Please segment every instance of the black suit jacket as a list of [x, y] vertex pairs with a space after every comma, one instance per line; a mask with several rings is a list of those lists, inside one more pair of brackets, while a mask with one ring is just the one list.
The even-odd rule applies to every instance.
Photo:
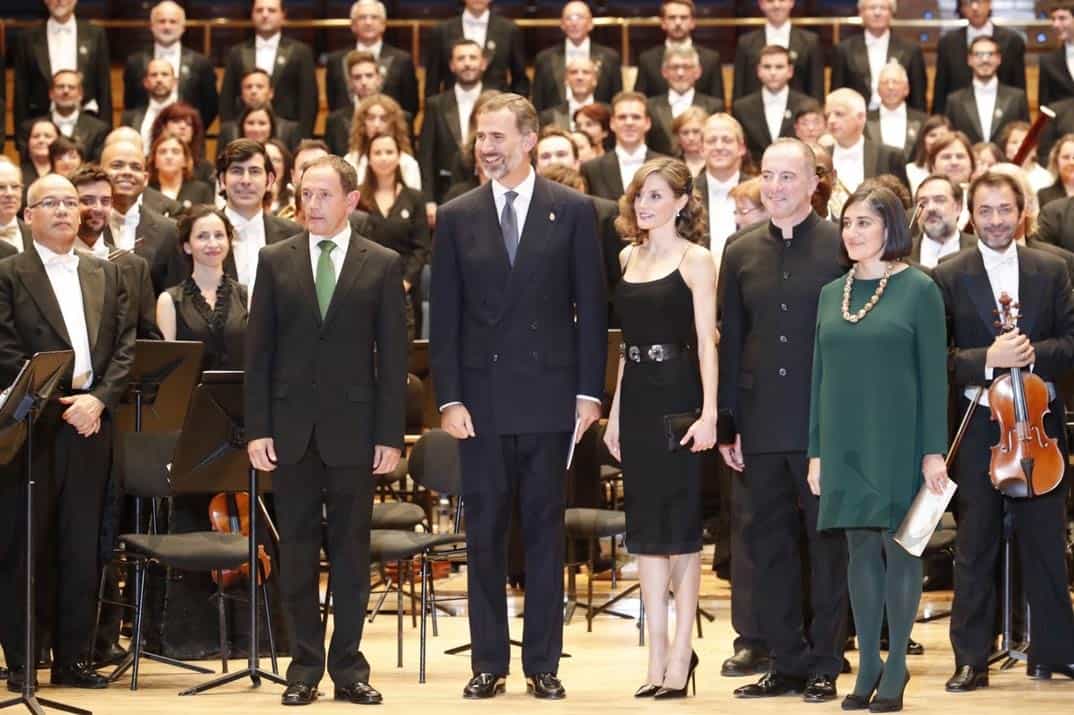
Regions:
[[1074, 97], [1074, 79], [1071, 75], [1066, 60], [1065, 48], [1062, 46], [1051, 52], [1039, 56], [1038, 93], [1038, 102], [1042, 105], [1051, 105], [1055, 102]]
[[[7, 117], [7, 108], [6, 101], [7, 93], [6, 89], [7, 85], [6, 78], [6, 60], [4, 53], [0, 53], [0, 117]], [[6, 139], [6, 129], [0, 132], [0, 153], [3, 152]]]
[[[666, 45], [662, 43], [644, 51], [638, 58], [637, 74], [634, 90], [651, 97], [668, 92], [668, 85], [661, 72], [663, 57]], [[696, 90], [724, 102], [726, 96], [724, 90], [722, 67], [718, 52], [695, 43], [694, 48], [698, 53], [701, 64], [702, 74], [695, 86]]]
[[[82, 146], [85, 152], [85, 159], [87, 163], [95, 163], [99, 161], [104, 142], [110, 130], [110, 126], [89, 112], [80, 111], [76, 121], [72, 137]], [[29, 161], [28, 146], [29, 135], [33, 124], [40, 117], [34, 117], [23, 122], [19, 127], [16, 136], [16, 147], [21, 157]]]
[[[1067, 133], [1074, 133], [1074, 96], [1063, 99], [1057, 99], [1051, 102], [1050, 107], [1056, 114], [1056, 118], [1046, 122], [1039, 136], [1037, 153], [1038, 161], [1041, 165], [1047, 167], [1050, 152], [1057, 141]], [[1046, 104], [1043, 100], [1040, 104]]]
[[1074, 253], [1055, 245], [1042, 241], [1034, 236], [1029, 236], [1025, 242], [1026, 247], [1042, 251], [1051, 255], [1062, 261], [1067, 270], [1068, 276], [1074, 286]]
[[[625, 188], [622, 184], [622, 178], [617, 154], [612, 150], [582, 164], [581, 171], [590, 195], [616, 201], [624, 194]], [[662, 155], [648, 148], [644, 159], [648, 161]]]
[[[791, 26], [788, 50], [795, 70], [790, 85], [792, 89], [823, 102], [825, 93], [824, 76], [824, 56], [818, 36], [813, 32]], [[732, 102], [761, 91], [762, 84], [757, 76], [757, 69], [760, 59], [760, 53], [766, 43], [764, 27], [746, 33], [739, 37], [735, 52]]]
[[430, 360], [438, 404], [461, 402], [468, 408], [478, 435], [572, 432], [577, 394], [602, 399], [604, 389], [607, 307], [600, 246], [598, 242], [594, 204], [581, 193], [537, 176], [513, 268], [507, 259], [490, 183], [443, 206], [438, 211], [432, 268]]
[[427, 262], [431, 244], [429, 227], [424, 206], [425, 202], [422, 193], [403, 185], [387, 215], [381, 214], [379, 207], [366, 214], [369, 228], [368, 236], [381, 245], [391, 249], [399, 254], [402, 260], [403, 278], [413, 286], [419, 284], [422, 270]]
[[1037, 239], [1060, 247], [1070, 251], [1074, 251], [1074, 198], [1069, 197], [1059, 199], [1042, 206], [1038, 220], [1037, 231], [1035, 235]]
[[326, 315], [322, 318], [315, 291], [308, 233], [302, 233], [262, 249], [247, 327], [245, 398], [247, 440], [272, 437], [279, 463], [293, 466], [302, 458], [314, 433], [321, 457], [328, 466], [370, 469], [374, 444], [403, 448], [406, 391], [407, 337], [400, 256], [352, 232], [344, 262]]
[[1057, 182], [1038, 191], [1037, 194], [1038, 205], [1042, 208], [1050, 204], [1055, 201], [1061, 200], [1067, 197], [1066, 191], [1061, 182]]
[[[566, 46], [564, 41], [553, 46], [545, 48], [538, 53], [534, 64], [534, 78], [532, 88], [532, 101], [538, 112], [567, 102], [566, 91]], [[611, 48], [590, 42], [590, 56], [598, 68], [597, 86], [594, 91], [594, 98], [596, 102], [610, 103], [613, 97], [622, 90], [622, 67], [619, 53]]]
[[[529, 97], [530, 84], [526, 71], [526, 56], [523, 37], [520, 28], [512, 21], [492, 12], [489, 18], [485, 47], [488, 64], [482, 80], [484, 89], [493, 89], [512, 92]], [[454, 86], [454, 76], [450, 70], [451, 49], [455, 41], [463, 38], [462, 17], [457, 15], [433, 27], [426, 44], [425, 69], [426, 73], [424, 95], [429, 98]]]
[[[921, 258], [921, 244], [923, 240], [926, 240], [921, 233], [913, 236], [912, 240], [911, 251], [909, 258], [914, 264], [920, 264]], [[959, 233], [959, 249], [964, 250], [975, 246], [977, 242], [977, 238], [972, 234], [961, 231]], [[954, 254], [942, 257], [941, 261], [953, 258]], [[922, 270], [929, 272], [931, 276], [931, 269], [922, 266]]]
[[810, 98], [806, 95], [793, 89], [789, 89], [787, 103], [778, 137], [772, 138], [765, 118], [762, 89], [759, 89], [752, 93], [735, 100], [732, 109], [732, 114], [740, 123], [745, 134], [747, 147], [755, 163], [759, 166], [764, 151], [775, 138], [784, 137], [794, 137], [794, 114], [803, 102]]
[[[25, 251], [8, 260], [0, 261], [0, 383], [9, 384], [27, 359], [37, 352], [73, 349], [57, 299], [37, 251], [28, 245]], [[79, 254], [77, 270], [82, 294], [94, 381], [88, 391], [112, 410], [116, 407], [125, 390], [134, 352], [135, 325], [128, 315], [128, 295], [118, 266], [85, 254]], [[70, 372], [62, 378], [61, 389], [69, 392], [71, 376]]]
[[[920, 139], [920, 130], [929, 116], [923, 112], [907, 107], [906, 112], [906, 131], [903, 146], [897, 148], [901, 150], [905, 157], [912, 157]], [[875, 142], [882, 143], [882, 136], [878, 109], [867, 113], [866, 134]]]
[[147, 185], [142, 194], [142, 204], [150, 209], [154, 212], [166, 218], [170, 218], [174, 222], [177, 215], [182, 209], [182, 205], [177, 201], [166, 196], [157, 189]]
[[[286, 119], [282, 117], [277, 117], [274, 138], [281, 140], [293, 154], [297, 146], [306, 135], [303, 135], [298, 122]], [[239, 138], [239, 133], [237, 121], [228, 121], [220, 122], [218, 136], [218, 147], [222, 148], [235, 139]]]
[[[48, 115], [50, 110], [49, 90], [53, 73], [48, 50], [46, 22], [22, 31], [14, 51], [15, 88], [13, 115], [15, 126], [19, 126], [28, 119]], [[85, 104], [96, 99], [99, 118], [111, 127], [113, 110], [111, 94], [110, 60], [106, 33], [103, 29], [86, 21], [78, 20], [76, 26], [77, 64], [83, 79], [83, 95]]]
[[5, 259], [18, 254], [18, 249], [6, 240], [0, 240], [0, 260]]
[[[937, 45], [936, 70], [934, 80], [932, 114], [944, 114], [947, 100], [953, 92], [969, 87], [972, 83], [973, 76], [967, 62], [968, 48], [966, 26], [943, 34]], [[1002, 61], [997, 73], [999, 83], [1025, 90], [1026, 82], [1025, 44], [1020, 34], [1001, 26], [994, 26], [993, 38], [998, 45], [1002, 55]]]
[[[672, 131], [673, 118], [667, 92], [651, 97], [647, 101], [648, 111], [651, 121], [651, 127], [646, 136], [646, 144], [654, 151], [661, 154], [671, 155], [678, 150], [677, 140]], [[711, 114], [724, 111], [723, 94], [713, 97], [695, 90], [692, 105], [703, 109], [706, 113]]]
[[1014, 121], [1026, 121], [1030, 119], [1027, 99], [1025, 91], [999, 83], [998, 88], [990, 135], [984, 138], [977, 108], [973, 86], [954, 92], [948, 99], [945, 111], [954, 128], [965, 133], [974, 144], [984, 141], [996, 141], [1006, 125]]
[[570, 132], [571, 119], [570, 114], [570, 105], [565, 103], [543, 109], [539, 114], [539, 123], [542, 128], [546, 126], [554, 126]]
[[[266, 246], [274, 245], [303, 232], [302, 226], [296, 222], [263, 212], [264, 233]], [[224, 272], [237, 281], [238, 275], [233, 253], [229, 253], [224, 263]], [[184, 271], [172, 285], [176, 284], [191, 274], [192, 266], [189, 260], [184, 258], [183, 265]]]
[[[219, 105], [219, 98], [214, 67], [206, 56], [188, 47], [182, 47], [180, 53], [180, 63], [178, 81], [178, 94], [179, 100], [191, 105], [198, 110], [205, 128], [209, 127], [217, 116]], [[153, 46], [128, 56], [123, 73], [124, 95], [124, 107], [128, 110], [147, 107], [149, 100], [143, 85], [146, 69], [153, 56]]]
[[[193, 205], [202, 204], [212, 205], [215, 201], [215, 193], [212, 185], [197, 179], [190, 179], [183, 182], [175, 201], [180, 205], [180, 212], [189, 210]], [[159, 191], [159, 186], [150, 184], [150, 187]]]
[[[135, 323], [136, 339], [164, 340], [156, 323], [156, 293], [153, 287], [149, 264], [145, 258], [136, 253], [122, 252], [110, 261], [119, 267], [127, 297], [128, 307], [128, 318]], [[107, 246], [114, 249], [114, 238], [106, 225], [101, 238]]]
[[458, 106], [454, 91], [450, 89], [432, 97], [427, 97], [419, 145], [418, 159], [421, 167], [423, 191], [428, 200], [440, 203], [453, 180], [452, 171], [453, 164], [461, 149], [461, 130]]
[[619, 253], [626, 245], [616, 229], [614, 223], [619, 214], [618, 202], [595, 196], [589, 196], [596, 210], [598, 231], [600, 236], [604, 262], [605, 274], [607, 282], [609, 299], [611, 299], [613, 290], [620, 279], [622, 271], [619, 260]]
[[[273, 92], [272, 106], [279, 117], [297, 121], [301, 138], [311, 137], [319, 105], [318, 88], [312, 49], [305, 43], [283, 36], [280, 40], [271, 81]], [[225, 69], [220, 91], [220, 117], [222, 121], [236, 120], [243, 110], [241, 95], [241, 77], [256, 66], [255, 40], [251, 38], [230, 48], [225, 63]]]
[[340, 156], [344, 156], [349, 152], [350, 137], [353, 115], [353, 105], [348, 105], [332, 111], [325, 119], [324, 140], [328, 146], [330, 153]]
[[[694, 186], [693, 193], [701, 202], [705, 209], [706, 221], [706, 231], [702, 245], [712, 250], [711, 241], [711, 234], [708, 229], [711, 225], [711, 221], [710, 204], [707, 178], [708, 174], [707, 170], [703, 168], [694, 180]], [[747, 180], [751, 177], [743, 175], [740, 171], [739, 176], [739, 182]], [[729, 235], [734, 235], [738, 231], [732, 231]]]
[[[148, 264], [154, 295], [158, 295], [167, 288], [178, 283], [181, 279], [176, 280], [175, 276], [182, 272], [181, 267], [190, 262], [180, 251], [178, 230], [175, 222], [146, 205], [144, 199], [140, 214], [139, 223], [135, 230], [135, 240], [139, 242], [135, 245], [134, 253], [144, 259]], [[107, 245], [115, 245], [110, 229], [107, 225], [104, 230], [104, 239]]]
[[[418, 84], [413, 60], [407, 51], [382, 43], [378, 64], [383, 82], [381, 92], [396, 100], [404, 110], [415, 116], [419, 109]], [[353, 108], [353, 100], [349, 87], [349, 81], [344, 63], [346, 56], [355, 48], [351, 46], [330, 53], [325, 60], [325, 83], [329, 112], [344, 108]]]
[[906, 164], [905, 158], [902, 152], [866, 137], [863, 150], [864, 178], [868, 179], [884, 174], [889, 174], [895, 176], [909, 189], [909, 183], [905, 168]]
[[[860, 93], [868, 103], [872, 95], [871, 75], [864, 36], [860, 33], [841, 41], [835, 48], [831, 66], [831, 90], [847, 87]], [[889, 39], [888, 52], [888, 59], [895, 59], [905, 68], [909, 78], [910, 90], [907, 103], [910, 107], [922, 111], [926, 111], [926, 101], [927, 79], [924, 60], [920, 46], [905, 41], [892, 34]]]

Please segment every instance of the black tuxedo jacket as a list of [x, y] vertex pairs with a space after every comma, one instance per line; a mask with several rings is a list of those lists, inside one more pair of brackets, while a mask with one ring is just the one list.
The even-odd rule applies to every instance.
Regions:
[[0, 240], [0, 260], [5, 259], [18, 254], [18, 249], [6, 240]]
[[[415, 116], [419, 109], [418, 85], [414, 63], [409, 53], [382, 42], [378, 65], [383, 81], [381, 92], [396, 100], [404, 110]], [[354, 108], [345, 66], [345, 58], [355, 47], [350, 46], [329, 54], [325, 61], [325, 83], [329, 110], [334, 111], [343, 108]]]
[[810, 97], [793, 89], [789, 89], [787, 103], [778, 137], [772, 138], [765, 118], [762, 89], [756, 91], [735, 100], [732, 107], [732, 114], [741, 125], [745, 134], [747, 147], [755, 163], [759, 166], [764, 151], [775, 138], [784, 137], [794, 137], [794, 113]]
[[[6, 89], [7, 85], [6, 78], [6, 60], [3, 53], [0, 53], [0, 117], [7, 117], [7, 108], [6, 101], [7, 93]], [[0, 133], [0, 153], [3, 152], [6, 139], [6, 129]]]
[[[933, 92], [932, 114], [944, 114], [947, 100], [953, 92], [969, 87], [972, 83], [973, 76], [966, 59], [968, 53], [967, 28], [963, 27], [944, 34], [938, 42]], [[1026, 82], [1025, 44], [1020, 34], [1001, 26], [994, 26], [993, 38], [999, 46], [1003, 58], [997, 73], [999, 83], [1025, 90]]]
[[142, 194], [142, 204], [163, 217], [176, 221], [176, 217], [182, 209], [182, 205], [177, 201], [166, 196], [157, 189], [147, 185]]
[[1055, 201], [1067, 198], [1066, 190], [1059, 181], [1038, 191], [1037, 196], [1038, 205], [1042, 208]]
[[[263, 212], [264, 233], [266, 246], [274, 245], [303, 232], [302, 226], [292, 221]], [[238, 273], [234, 261], [233, 253], [229, 253], [224, 263], [224, 270], [232, 279], [238, 280]], [[182, 271], [171, 285], [175, 285], [191, 275], [192, 265], [187, 257], [183, 256]]]
[[[1056, 115], [1055, 119], [1047, 121], [1039, 136], [1037, 153], [1038, 161], [1041, 165], [1047, 167], [1049, 154], [1054, 145], [1060, 138], [1068, 133], [1074, 133], [1074, 96], [1063, 99], [1056, 99], [1049, 105]], [[1041, 100], [1042, 105], [1047, 104]]]
[[[180, 251], [178, 230], [175, 222], [146, 205], [143, 198], [139, 223], [135, 230], [135, 238], [137, 242], [133, 252], [148, 262], [154, 295], [158, 295], [169, 287], [178, 283], [181, 279], [175, 278], [189, 261]], [[110, 245], [114, 245], [114, 238], [111, 234], [110, 228], [106, 226], [104, 232], [105, 242]]]
[[[520, 28], [512, 21], [492, 12], [489, 18], [485, 47], [488, 64], [482, 80], [484, 89], [493, 89], [512, 92], [529, 97], [530, 84], [526, 71], [526, 56], [523, 38]], [[462, 17], [457, 15], [433, 27], [426, 44], [424, 97], [429, 98], [454, 86], [454, 77], [449, 68], [453, 43], [463, 38]]]
[[622, 271], [619, 260], [619, 253], [626, 245], [616, 229], [614, 223], [619, 214], [618, 202], [595, 196], [589, 196], [596, 210], [598, 231], [600, 235], [609, 300], [612, 298], [612, 291], [620, 279]]
[[[617, 154], [612, 150], [607, 150], [603, 155], [582, 164], [581, 171], [590, 195], [616, 201], [624, 194], [625, 188], [622, 184], [622, 178]], [[649, 161], [662, 155], [649, 148], [646, 152], [645, 160]]]
[[977, 108], [973, 86], [952, 93], [946, 103], [945, 113], [955, 129], [964, 132], [974, 144], [984, 141], [996, 141], [1006, 125], [1014, 121], [1030, 121], [1027, 98], [1024, 90], [1005, 85], [1001, 82], [998, 88], [990, 135], [984, 138]]
[[[312, 49], [305, 43], [283, 36], [280, 40], [271, 81], [273, 92], [272, 106], [278, 116], [298, 122], [301, 137], [311, 137], [319, 105], [318, 90]], [[236, 120], [243, 110], [241, 95], [241, 78], [247, 72], [256, 68], [255, 42], [252, 37], [244, 42], [234, 46], [228, 51], [220, 93], [220, 117], [222, 121]]]
[[[184, 180], [174, 201], [180, 206], [180, 211], [188, 211], [193, 205], [202, 204], [213, 205], [216, 197], [213, 186], [207, 182], [193, 178], [188, 180]], [[159, 191], [159, 186], [152, 184], [148, 187]]]
[[406, 394], [407, 336], [400, 256], [352, 232], [349, 245], [327, 314], [322, 319], [311, 266], [309, 233], [304, 232], [261, 250], [247, 329], [245, 399], [247, 440], [272, 437], [280, 464], [294, 465], [302, 458], [314, 433], [321, 457], [328, 466], [370, 469], [374, 444], [402, 448]]
[[1055, 245], [1042, 241], [1034, 236], [1031, 236], [1027, 238], [1025, 243], [1026, 247], [1039, 250], [1049, 254], [1061, 260], [1066, 268], [1067, 272], [1073, 286], [1074, 284], [1074, 253]]
[[864, 142], [863, 155], [864, 171], [863, 176], [866, 180], [884, 174], [889, 174], [895, 176], [909, 189], [909, 183], [905, 168], [906, 162], [903, 152], [866, 137]]
[[[996, 302], [980, 251], [967, 249], [940, 263], [933, 271], [933, 278], [943, 293], [948, 321], [949, 363], [953, 385], [964, 387], [990, 384], [985, 375], [986, 352], [996, 338], [995, 317]], [[1067, 270], [1061, 260], [1038, 250], [1019, 246], [1017, 250], [1019, 277], [1020, 331], [1029, 337], [1035, 351], [1034, 372], [1046, 380], [1054, 382], [1068, 372], [1074, 356], [1074, 299]]]
[[[649, 116], [651, 120], [651, 127], [646, 136], [646, 144], [654, 151], [661, 154], [671, 155], [677, 151], [677, 140], [672, 131], [673, 118], [667, 92], [649, 98], [647, 102]], [[724, 102], [722, 94], [716, 97], [708, 96], [695, 89], [692, 105], [701, 108], [710, 115], [724, 110]]]
[[[182, 47], [180, 53], [180, 63], [178, 81], [178, 94], [179, 100], [191, 105], [198, 110], [205, 128], [209, 127], [217, 116], [219, 105], [219, 98], [214, 67], [206, 56], [187, 47]], [[149, 100], [143, 85], [143, 81], [148, 64], [153, 58], [153, 46], [128, 56], [123, 72], [124, 94], [124, 107], [128, 110], [147, 107]]]
[[[276, 128], [274, 138], [281, 140], [293, 155], [298, 144], [309, 135], [303, 135], [298, 122], [286, 119], [278, 116], [276, 122]], [[222, 148], [235, 139], [239, 138], [239, 129], [236, 121], [228, 121], [220, 122], [218, 136], [218, 147]]]
[[1063, 248], [1069, 252], [1074, 251], [1074, 198], [1067, 197], [1055, 200], [1041, 206], [1035, 237], [1044, 242]]
[[[0, 262], [0, 381], [9, 384], [27, 359], [37, 352], [73, 349], [57, 299], [37, 251], [28, 244], [26, 250], [14, 257]], [[135, 325], [128, 315], [128, 295], [118, 266], [85, 254], [79, 254], [77, 270], [82, 294], [94, 381], [88, 390], [110, 410], [115, 408], [124, 392], [134, 355]], [[69, 392], [71, 375], [67, 373], [62, 380], [61, 389]]]
[[1071, 75], [1066, 60], [1065, 48], [1061, 47], [1051, 52], [1039, 56], [1038, 92], [1038, 102], [1042, 105], [1051, 105], [1057, 101], [1074, 97], [1074, 79]]
[[[707, 179], [708, 173], [704, 167], [694, 181], [694, 193], [701, 202], [705, 209], [707, 219], [706, 223], [707, 227], [711, 221], [708, 185]], [[710, 241], [710, 233], [706, 232], [703, 245], [711, 250]], [[739, 172], [739, 181], [740, 183], [751, 178]], [[737, 231], [732, 231], [732, 234], [737, 233]]]
[[[858, 34], [841, 41], [835, 48], [831, 66], [831, 90], [847, 87], [860, 93], [868, 104], [872, 94], [871, 75], [864, 35]], [[909, 78], [910, 92], [906, 102], [909, 106], [920, 111], [926, 111], [927, 76], [922, 52], [919, 46], [905, 41], [892, 34], [889, 39], [888, 52], [888, 59], [895, 59], [905, 68]]]
[[[138, 253], [120, 253], [112, 262], [119, 267], [127, 297], [129, 319], [134, 322], [137, 339], [164, 340], [156, 323], [156, 302], [157, 294], [154, 290], [149, 265], [145, 258]], [[108, 247], [114, 248], [114, 238], [106, 225], [101, 238]]]
[[423, 191], [428, 200], [440, 203], [453, 180], [452, 167], [462, 148], [460, 118], [456, 97], [453, 89], [449, 89], [435, 96], [427, 97], [419, 144], [418, 159], [421, 167]]
[[[911, 253], [908, 258], [915, 264], [920, 264], [921, 258], [921, 243], [925, 238], [922, 234], [917, 234], [912, 237]], [[959, 231], [959, 249], [963, 250], [976, 246], [977, 239], [973, 234]], [[955, 253], [941, 258], [941, 261], [947, 260], [954, 257]], [[922, 270], [925, 270], [931, 274], [931, 270], [922, 266]]]
[[[790, 84], [792, 89], [823, 102], [825, 93], [824, 74], [824, 56], [818, 36], [813, 32], [792, 26], [790, 32], [789, 50], [794, 71]], [[757, 69], [760, 59], [760, 53], [766, 43], [764, 27], [746, 33], [738, 38], [734, 63], [734, 79], [732, 100], [736, 101], [761, 90], [762, 85], [757, 76]]]
[[349, 152], [350, 136], [354, 108], [352, 103], [335, 110], [328, 114], [325, 121], [324, 140], [328, 146], [330, 153], [340, 156], [344, 156]]
[[607, 301], [593, 202], [584, 195], [538, 176], [513, 267], [509, 263], [493, 198], [491, 182], [439, 208], [432, 266], [430, 360], [438, 405], [459, 401], [468, 408], [478, 435], [572, 432], [577, 395], [603, 397], [606, 350]]
[[[929, 116], [923, 112], [907, 107], [906, 112], [906, 130], [905, 139], [902, 147], [898, 147], [903, 153], [905, 157], [912, 157], [920, 138], [920, 130]], [[875, 142], [882, 143], [882, 136], [878, 109], [867, 113], [866, 134]]]
[[[86, 163], [95, 163], [99, 161], [104, 142], [111, 128], [110, 126], [96, 116], [86, 111], [80, 111], [74, 128], [73, 137], [84, 149]], [[34, 117], [25, 121], [19, 126], [16, 138], [16, 147], [21, 157], [29, 161], [28, 140], [33, 123], [40, 117]], [[46, 113], [45, 118], [50, 117]]]
[[[644, 51], [638, 58], [637, 74], [634, 90], [651, 97], [668, 92], [668, 85], [661, 72], [663, 57], [666, 45], [662, 43]], [[701, 92], [724, 102], [726, 96], [724, 90], [722, 67], [718, 52], [695, 43], [694, 48], [698, 53], [702, 69], [702, 75], [695, 87], [696, 91]]]
[[562, 103], [555, 106], [546, 108], [540, 111], [539, 116], [539, 123], [542, 128], [546, 126], [554, 126], [562, 129], [566, 131], [570, 131], [570, 126], [571, 118], [569, 114], [570, 110], [570, 105], [566, 103]]
[[[48, 115], [50, 111], [49, 91], [53, 72], [50, 62], [45, 21], [20, 33], [14, 52], [14, 76], [15, 80], [13, 116], [15, 126], [19, 126], [28, 119]], [[113, 110], [111, 92], [110, 61], [106, 34], [104, 29], [78, 19], [76, 26], [77, 64], [83, 79], [83, 94], [85, 104], [96, 99], [99, 118], [111, 128]]]
[[[566, 103], [566, 54], [565, 40], [556, 45], [543, 49], [537, 54], [534, 66], [534, 78], [532, 88], [532, 101], [538, 112]], [[622, 90], [622, 68], [619, 53], [611, 48], [590, 42], [590, 56], [598, 68], [597, 86], [594, 91], [594, 98], [596, 102], [610, 103], [613, 97]]]

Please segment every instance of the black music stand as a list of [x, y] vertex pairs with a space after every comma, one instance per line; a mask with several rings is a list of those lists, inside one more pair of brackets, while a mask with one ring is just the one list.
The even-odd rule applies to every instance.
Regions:
[[[209, 371], [202, 374], [202, 382], [196, 389], [177, 445], [171, 470], [175, 493], [209, 493], [217, 491], [248, 491], [251, 505], [255, 504], [260, 491], [272, 488], [260, 483], [259, 472], [251, 467], [247, 453], [244, 428], [243, 375], [242, 371]], [[247, 667], [183, 691], [179, 695], [194, 695], [246, 677], [250, 678], [254, 687], [259, 687], [263, 678], [282, 685], [288, 684], [285, 679], [260, 667], [258, 636], [258, 610], [256, 565], [258, 561], [257, 524], [256, 512], [252, 511], [248, 538], [250, 571], [248, 600], [250, 628]]]
[[34, 495], [36, 484], [32, 473], [33, 451], [33, 425], [55, 390], [62, 376], [71, 371], [74, 360], [74, 351], [68, 350], [36, 354], [26, 362], [13, 383], [4, 391], [0, 408], [0, 463], [10, 463], [25, 444], [25, 474], [27, 485], [26, 501], [25, 588], [26, 593], [25, 620], [24, 680], [21, 695], [0, 703], [0, 709], [24, 704], [33, 714], [44, 715], [43, 706], [79, 715], [90, 715], [90, 711], [36, 697], [36, 679], [33, 664], [36, 658], [35, 633]]
[[[180, 430], [190, 402], [190, 396], [198, 380], [204, 345], [199, 341], [171, 341], [137, 340], [135, 354], [126, 390], [116, 414], [116, 424], [118, 432], [175, 432]], [[213, 670], [143, 650], [140, 656], [160, 663], [208, 675]], [[108, 676], [109, 682], [115, 682], [134, 664], [133, 647]], [[135, 498], [135, 533], [142, 533], [142, 498]], [[138, 569], [136, 575], [135, 594], [141, 580], [145, 578], [145, 570]]]
[[1002, 613], [1002, 625], [1001, 644], [999, 649], [988, 658], [989, 665], [1002, 661], [1000, 670], [1008, 670], [1021, 661], [1028, 662], [1029, 653], [1030, 623], [1031, 616], [1027, 600], [1025, 608], [1025, 621], [1024, 625], [1026, 642], [1019, 644], [1014, 643], [1013, 630], [1014, 600], [1013, 543], [1015, 536], [1013, 514], [1009, 508], [1009, 497], [1004, 497], [1003, 526], [1002, 536], [1003, 540]]

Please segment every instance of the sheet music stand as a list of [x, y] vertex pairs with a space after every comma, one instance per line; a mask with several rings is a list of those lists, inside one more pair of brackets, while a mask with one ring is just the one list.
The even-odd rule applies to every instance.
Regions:
[[[262, 483], [258, 471], [251, 467], [247, 453], [244, 428], [243, 375], [242, 371], [206, 371], [195, 391], [176, 449], [171, 472], [176, 493], [204, 493], [216, 491], [248, 491], [252, 506], [261, 490], [268, 491], [271, 487]], [[183, 691], [179, 695], [194, 695], [246, 677], [250, 678], [254, 687], [259, 687], [263, 678], [282, 685], [288, 684], [285, 679], [260, 667], [258, 636], [258, 609], [256, 567], [258, 562], [257, 515], [252, 511], [248, 538], [250, 571], [248, 600], [250, 629], [247, 667]]]
[[36, 679], [33, 664], [36, 659], [35, 630], [34, 495], [36, 484], [32, 473], [33, 453], [33, 425], [50, 399], [63, 375], [71, 371], [74, 360], [74, 351], [68, 350], [35, 354], [23, 367], [10, 387], [4, 391], [0, 411], [0, 463], [10, 463], [25, 443], [25, 474], [27, 486], [26, 500], [25, 587], [26, 596], [25, 622], [24, 680], [21, 695], [0, 703], [0, 710], [24, 704], [33, 714], [44, 715], [43, 706], [78, 715], [91, 715], [90, 711], [46, 699], [36, 697]]

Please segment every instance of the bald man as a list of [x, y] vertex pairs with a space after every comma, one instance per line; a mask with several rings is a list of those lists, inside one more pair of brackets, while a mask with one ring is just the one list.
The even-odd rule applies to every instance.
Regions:
[[867, 112], [864, 98], [854, 90], [843, 88], [829, 94], [825, 106], [828, 133], [833, 141], [831, 154], [836, 173], [848, 193], [852, 193], [863, 180], [883, 174], [891, 174], [900, 180], [905, 186], [909, 186], [905, 168], [906, 161], [902, 152], [866, 136], [865, 132]]
[[125, 109], [121, 117], [121, 124], [138, 130], [145, 148], [152, 145], [152, 127], [157, 117], [164, 108], [177, 100], [177, 82], [173, 67], [166, 59], [152, 59], [147, 63], [142, 85], [149, 98], [147, 105]]
[[584, 2], [573, 0], [564, 5], [561, 13], [560, 26], [564, 36], [563, 41], [542, 50], [536, 55], [532, 97], [533, 105], [539, 112], [568, 102], [567, 62], [577, 57], [591, 60], [596, 71], [596, 84], [593, 96], [595, 101], [607, 104], [622, 88], [622, 72], [620, 55], [616, 50], [591, 41], [590, 34], [593, 28], [593, 17], [589, 6]]

